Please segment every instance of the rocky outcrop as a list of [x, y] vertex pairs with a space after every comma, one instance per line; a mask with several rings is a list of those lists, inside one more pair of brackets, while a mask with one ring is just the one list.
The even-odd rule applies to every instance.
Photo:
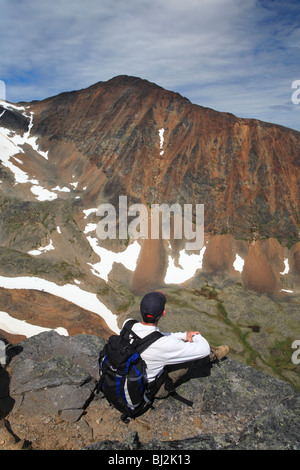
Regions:
[[[298, 424], [300, 405], [300, 395], [296, 393], [293, 387], [282, 381], [229, 358], [205, 370], [193, 370], [189, 378], [177, 387], [178, 396], [172, 396], [162, 400], [155, 400], [154, 407], [141, 417], [126, 424], [120, 420], [120, 414], [109, 406], [107, 402], [93, 392], [98, 377], [97, 362], [99, 352], [106, 340], [90, 335], [80, 335], [72, 337], [63, 337], [52, 331], [37, 335], [22, 342], [10, 350], [9, 364], [1, 370], [0, 408], [2, 421], [0, 429], [0, 448], [13, 448], [8, 439], [3, 438], [2, 430], [15, 436], [15, 442], [29, 443], [33, 449], [121, 449], [146, 450], [247, 449], [300, 449], [300, 436]], [[192, 401], [192, 407], [186, 405], [182, 399]]]
[[98, 373], [97, 362], [99, 351], [104, 344], [104, 340], [95, 336], [83, 335], [64, 337], [54, 332], [42, 333], [20, 343], [16, 347], [19, 352], [12, 361], [8, 369], [11, 373], [9, 390], [10, 396], [14, 401], [14, 411], [19, 411], [23, 414], [40, 414], [47, 413], [54, 414], [58, 413], [70, 416], [76, 421], [83, 412], [84, 408], [92, 393]]

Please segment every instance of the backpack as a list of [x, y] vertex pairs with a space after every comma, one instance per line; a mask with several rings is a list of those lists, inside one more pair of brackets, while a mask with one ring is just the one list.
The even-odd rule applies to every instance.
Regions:
[[[134, 320], [128, 320], [119, 335], [112, 335], [100, 353], [99, 358], [99, 369], [100, 379], [97, 388], [97, 392], [101, 391], [112, 406], [122, 413], [121, 419], [126, 423], [132, 418], [139, 416], [145, 412], [151, 407], [154, 400], [154, 390], [150, 390], [146, 378], [146, 365], [140, 354], [155, 341], [163, 336], [160, 332], [154, 331], [141, 340], [132, 330], [132, 326], [138, 321]], [[154, 381], [155, 387], [155, 392], [160, 387], [164, 380], [162, 375], [162, 379], [158, 381]]]

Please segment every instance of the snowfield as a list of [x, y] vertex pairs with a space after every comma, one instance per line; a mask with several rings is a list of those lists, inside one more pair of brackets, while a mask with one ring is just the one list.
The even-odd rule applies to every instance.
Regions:
[[[48, 281], [37, 277], [18, 277], [12, 278], [0, 276], [0, 286], [9, 289], [34, 289], [44, 291], [62, 298], [79, 306], [95, 313], [103, 318], [112, 331], [119, 332], [119, 329], [117, 325], [117, 316], [112, 313], [104, 304], [100, 302], [96, 295], [96, 294], [88, 292], [75, 285], [69, 284], [61, 286], [57, 285], [53, 282]], [[8, 323], [5, 328], [1, 328], [6, 331], [13, 330], [16, 325], [14, 321], [6, 317]], [[18, 324], [18, 330], [13, 332], [20, 334], [24, 334], [26, 336], [25, 331], [27, 331], [27, 325], [24, 321], [24, 329], [20, 328], [21, 324]], [[0, 320], [1, 324], [4, 323], [4, 315], [0, 311]], [[65, 335], [67, 330], [63, 330]]]

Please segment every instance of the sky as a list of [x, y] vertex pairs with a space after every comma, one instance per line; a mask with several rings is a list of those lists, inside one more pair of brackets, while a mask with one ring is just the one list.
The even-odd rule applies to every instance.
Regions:
[[300, 0], [106, 0], [0, 0], [0, 98], [12, 102], [39, 100], [67, 91], [82, 89], [100, 81], [106, 81], [118, 75], [128, 75], [143, 78], [164, 88], [181, 94], [195, 104], [230, 113], [242, 118], [253, 118], [286, 126], [300, 131]]

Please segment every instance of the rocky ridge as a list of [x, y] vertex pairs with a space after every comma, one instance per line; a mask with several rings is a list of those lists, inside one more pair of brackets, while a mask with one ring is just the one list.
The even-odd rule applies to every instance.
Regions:
[[127, 425], [120, 420], [120, 414], [109, 406], [105, 399], [93, 393], [98, 376], [97, 365], [99, 351], [103, 346], [106, 340], [92, 335], [62, 336], [51, 330], [32, 337], [21, 342], [16, 346], [7, 349], [8, 358], [7, 365], [1, 368], [0, 407], [0, 449], [30, 448], [34, 450], [76, 450], [80, 449], [97, 450], [245, 450], [300, 450], [299, 416], [300, 406], [300, 396], [292, 386], [282, 381], [228, 358], [206, 370], [192, 372], [190, 378], [176, 387], [179, 397], [193, 402], [193, 407], [188, 406], [174, 396], [155, 401], [154, 408]]

